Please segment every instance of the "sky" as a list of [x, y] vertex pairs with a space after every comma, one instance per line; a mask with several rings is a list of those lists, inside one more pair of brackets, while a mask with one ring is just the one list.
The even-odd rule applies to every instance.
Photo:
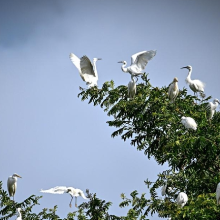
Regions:
[[[88, 105], [88, 101], [82, 102], [77, 96], [79, 92], [79, 86], [87, 87], [80, 77], [78, 71], [68, 57], [71, 52], [80, 57], [86, 55], [91, 59], [95, 57], [103, 59], [96, 64], [99, 76], [98, 87], [100, 88], [104, 82], [114, 80], [116, 86], [121, 85], [127, 85], [130, 79], [129, 75], [121, 71], [121, 65], [118, 61], [125, 60], [130, 64], [131, 55], [144, 50], [157, 50], [157, 54], [148, 64], [145, 71], [149, 74], [151, 85], [160, 87], [169, 85], [176, 76], [179, 80], [179, 88], [188, 87], [185, 81], [187, 70], [180, 70], [184, 66], [189, 65], [193, 66], [192, 79], [199, 79], [206, 84], [205, 91], [207, 96], [220, 99], [219, 76], [220, 44], [220, 0], [202, 0], [198, 1], [184, 0], [156, 0], [119, 1], [87, 0], [78, 1], [72, 0], [51, 0], [25, 1], [8, 0], [0, 2], [0, 145], [1, 153], [0, 168], [0, 179], [3, 183], [3, 188], [7, 191], [7, 177], [17, 172], [23, 178], [18, 180], [18, 186], [15, 196], [16, 202], [21, 202], [32, 194], [43, 197], [34, 211], [38, 212], [46, 207], [51, 208], [58, 204], [57, 214], [63, 218], [71, 211], [76, 211], [76, 207], [69, 208], [69, 194], [62, 195], [42, 194], [39, 190], [59, 186], [70, 186], [84, 190], [89, 189], [93, 193], [97, 193], [97, 197], [114, 203], [110, 209], [110, 214], [121, 215], [126, 215], [127, 209], [122, 209], [118, 206], [121, 201], [120, 194], [124, 193], [128, 196], [134, 189], [149, 196], [149, 191], [144, 183], [147, 178], [154, 181], [159, 173], [167, 169], [166, 165], [158, 166], [153, 157], [149, 161], [144, 153], [136, 150], [128, 141], [124, 142], [119, 137], [111, 138], [111, 133], [115, 130], [107, 126], [106, 121], [111, 120], [101, 108]], [[159, 220], [158, 215], [148, 217], [153, 220]], [[78, 198], [78, 204], [83, 202], [83, 198]], [[188, 93], [193, 94], [189, 89]]]

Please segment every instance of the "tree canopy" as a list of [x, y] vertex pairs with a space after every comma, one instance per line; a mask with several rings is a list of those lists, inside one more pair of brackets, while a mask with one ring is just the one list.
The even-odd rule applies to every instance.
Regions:
[[[161, 217], [176, 219], [220, 219], [220, 211], [216, 201], [216, 187], [220, 180], [220, 115], [217, 111], [212, 119], [208, 121], [207, 103], [211, 96], [201, 99], [196, 96], [189, 95], [186, 88], [180, 91], [175, 101], [172, 104], [168, 98], [168, 85], [161, 88], [151, 86], [148, 76], [145, 73], [142, 77], [143, 82], [137, 85], [137, 91], [134, 98], [128, 98], [127, 86], [122, 85], [115, 88], [113, 81], [104, 83], [101, 89], [95, 86], [89, 89], [80, 88], [81, 92], [77, 95], [84, 101], [88, 99], [88, 103], [102, 108], [110, 118], [108, 125], [115, 128], [112, 137], [119, 136], [123, 140], [128, 142], [138, 150], [143, 152], [147, 158], [154, 158], [159, 165], [168, 164], [169, 169], [159, 173], [156, 180], [150, 180], [146, 177], [145, 183], [148, 187], [150, 192], [150, 198], [146, 198], [145, 193], [140, 194], [136, 191], [131, 192], [130, 196], [121, 194], [122, 201], [119, 206], [122, 207], [130, 207], [126, 216], [115, 216], [108, 213], [111, 202], [107, 202], [98, 198], [96, 194], [88, 193], [89, 202], [80, 204], [78, 211], [68, 214], [67, 219], [77, 219], [81, 220], [88, 219], [148, 219], [151, 214], [157, 213]], [[15, 214], [16, 207], [22, 207], [22, 219], [61, 219], [56, 215], [57, 206], [50, 209], [43, 209], [41, 213], [36, 214], [32, 212], [32, 207], [38, 204], [40, 197], [32, 195], [23, 202], [18, 204], [10, 200], [7, 194], [2, 188], [2, 183], [0, 189], [1, 206], [0, 213], [3, 216], [0, 219], [6, 220]], [[187, 129], [181, 124], [181, 116], [192, 117], [198, 125], [197, 131]], [[188, 196], [189, 200], [185, 206], [181, 208], [175, 203], [179, 192], [185, 192]], [[166, 190], [166, 194], [162, 197], [158, 191], [163, 185], [167, 185]]]

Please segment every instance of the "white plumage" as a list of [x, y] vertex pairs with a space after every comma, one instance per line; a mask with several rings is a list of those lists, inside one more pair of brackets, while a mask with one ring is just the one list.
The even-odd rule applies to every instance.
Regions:
[[207, 106], [207, 109], [209, 113], [208, 116], [209, 120], [212, 119], [213, 116], [215, 112], [218, 105], [219, 103], [220, 105], [220, 103], [218, 99], [214, 99], [213, 102], [209, 102]]
[[216, 190], [216, 195], [217, 205], [219, 205], [220, 203], [220, 183], [218, 183]]
[[173, 103], [178, 95], [179, 93], [178, 83], [178, 79], [176, 77], [172, 80], [174, 81], [170, 84], [168, 91], [168, 96], [170, 100], [171, 103]]
[[180, 208], [184, 207], [184, 206], [187, 202], [188, 201], [188, 197], [186, 193], [182, 192], [181, 191], [178, 195], [177, 199], [176, 200], [178, 205], [182, 207]]
[[136, 92], [136, 83], [133, 75], [131, 78], [131, 80], [128, 84], [128, 96], [129, 98], [133, 98], [135, 96]]
[[15, 173], [13, 175], [8, 177], [7, 184], [8, 191], [10, 198], [12, 195], [13, 199], [14, 201], [14, 197], [17, 187], [17, 176], [18, 178], [22, 178], [22, 177]]
[[90, 87], [97, 86], [98, 76], [96, 65], [97, 60], [101, 60], [101, 58], [94, 58], [92, 64], [91, 62], [87, 56], [84, 56], [79, 59], [77, 56], [72, 53], [70, 53], [70, 59], [74, 65], [75, 65], [78, 70], [81, 77], [83, 81], [85, 81], [88, 86]]
[[156, 51], [152, 50], [148, 51], [145, 51], [139, 52], [131, 56], [131, 65], [127, 67], [124, 67], [128, 64], [127, 63], [126, 61], [120, 61], [117, 63], [123, 63], [122, 67], [121, 67], [123, 72], [127, 72], [134, 76], [142, 75], [143, 73], [142, 71], [144, 70], [149, 60], [150, 60], [156, 55]]
[[190, 129], [197, 130], [197, 124], [193, 118], [189, 117], [184, 117], [184, 115], [181, 119], [182, 124], [184, 125], [186, 129]]
[[164, 196], [165, 196], [166, 192], [167, 184], [166, 184], [162, 186], [161, 191], [161, 195]]
[[191, 79], [192, 67], [190, 66], [185, 66], [187, 67], [182, 67], [181, 69], [185, 68], [189, 70], [188, 75], [186, 79], [186, 83], [189, 84], [190, 89], [195, 93], [199, 92], [202, 98], [206, 97], [205, 96], [204, 91], [205, 84], [199, 80], [195, 79], [197, 80], [193, 80]]
[[70, 197], [71, 195], [71, 200], [69, 205], [71, 208], [71, 203], [74, 196], [75, 198], [75, 205], [77, 208], [77, 197], [80, 196], [85, 199], [88, 200], [88, 199], [84, 194], [82, 190], [71, 187], [62, 186], [58, 186], [47, 190], [41, 190], [40, 192], [44, 193], [59, 194], [69, 193]]
[[16, 220], [22, 220], [22, 216], [20, 211], [21, 209], [22, 208], [17, 208], [17, 216]]

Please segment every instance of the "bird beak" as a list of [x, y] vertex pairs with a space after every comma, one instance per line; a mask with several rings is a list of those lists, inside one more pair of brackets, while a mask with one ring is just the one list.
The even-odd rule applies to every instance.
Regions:
[[97, 58], [98, 60], [102, 60], [102, 58]]
[[17, 174], [16, 176], [20, 178], [23, 178]]
[[181, 69], [188, 68], [186, 67], [181, 67], [183, 68], [179, 68]]
[[123, 61], [119, 61], [118, 63], [123, 63]]

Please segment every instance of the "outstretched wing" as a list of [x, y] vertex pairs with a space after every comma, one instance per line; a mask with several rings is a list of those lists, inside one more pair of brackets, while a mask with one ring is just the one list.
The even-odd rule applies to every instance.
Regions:
[[152, 50], [148, 51], [144, 51], [137, 53], [133, 55], [132, 54], [131, 60], [131, 64], [136, 64], [137, 66], [140, 70], [144, 70], [149, 60], [150, 60], [156, 55], [156, 51]]
[[67, 187], [63, 186], [59, 186], [46, 190], [40, 190], [40, 192], [45, 193], [60, 194], [62, 194], [66, 192], [67, 191]]
[[96, 77], [94, 72], [92, 63], [91, 62], [87, 56], [83, 56], [80, 60], [80, 63], [81, 71], [84, 77], [86, 77], [85, 73], [86, 74], [91, 75], [95, 77]]
[[72, 53], [71, 52], [69, 56], [70, 58], [70, 59], [74, 65], [75, 65], [79, 72], [81, 72], [80, 67], [80, 60], [77, 56]]

